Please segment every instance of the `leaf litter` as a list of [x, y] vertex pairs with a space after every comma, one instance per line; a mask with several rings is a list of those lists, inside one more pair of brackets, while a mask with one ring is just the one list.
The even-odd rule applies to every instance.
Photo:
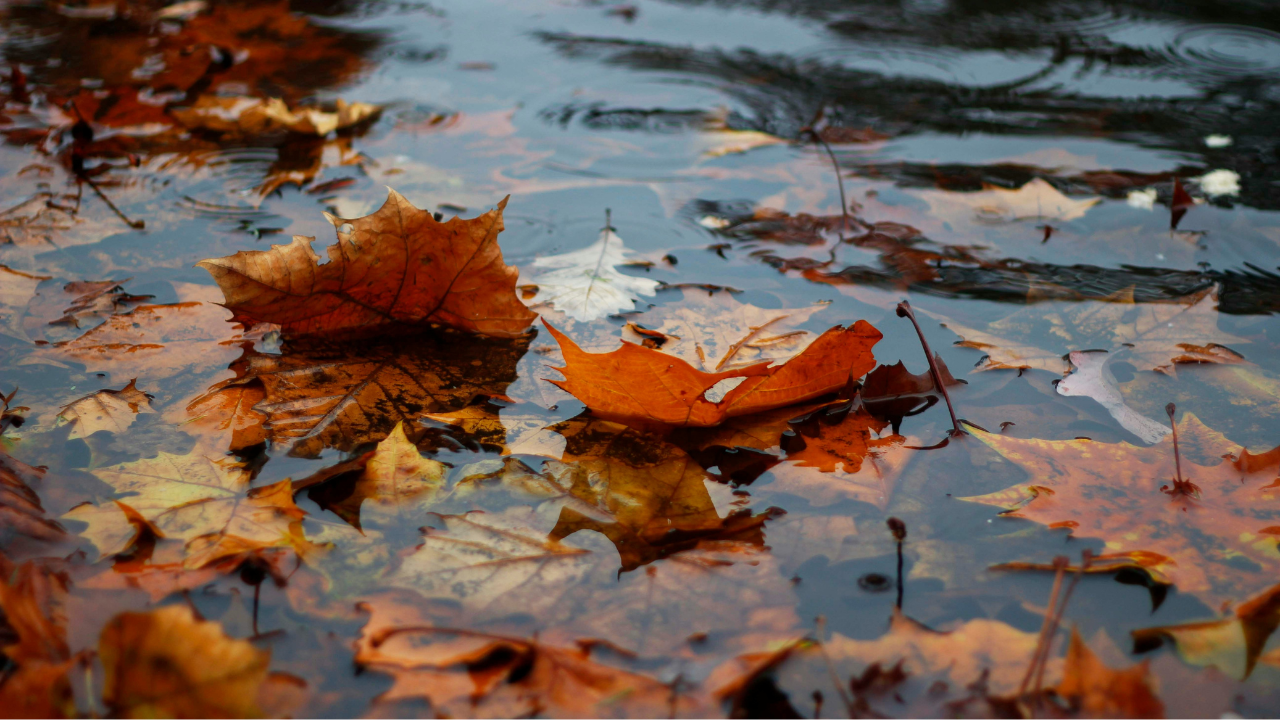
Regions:
[[[1032, 167], [1034, 154], [983, 166], [880, 162], [916, 133], [900, 121], [849, 115], [838, 99], [807, 110], [808, 97], [764, 122], [782, 66], [756, 56], [748, 110], [615, 111], [594, 104], [572, 168], [526, 136], [521, 111], [407, 107], [362, 85], [379, 62], [430, 62], [429, 55], [371, 32], [282, 3], [202, 3], [51, 6], [5, 17], [20, 34], [30, 21], [84, 52], [67, 70], [11, 59], [3, 86], [7, 210], [0, 212], [0, 352], [7, 366], [0, 451], [0, 706], [26, 716], [280, 716], [338, 714], [493, 716], [1163, 716], [1195, 689], [1207, 715], [1275, 709], [1277, 536], [1276, 372], [1265, 312], [1276, 307], [1267, 267], [1172, 269], [1222, 237], [1222, 215], [1248, 243], [1273, 232], [1249, 170], [1103, 171], [1063, 150], [1064, 167]], [[608, 215], [596, 244], [556, 255], [529, 229], [545, 225], [564, 242], [553, 195], [629, 184], [586, 167], [653, 149], [596, 130], [669, 131], [683, 158], [668, 177], [644, 178], [679, 232], [659, 235], [621, 218], [626, 247]], [[663, 67], [675, 76], [725, 69], [718, 59], [636, 43], [617, 67]], [[1128, 233], [1131, 257], [1158, 248], [1152, 266], [1081, 264], [1088, 249]], [[1156, 609], [1136, 616], [1112, 600], [1145, 584]], [[1172, 217], [1158, 240], [1134, 213], [1160, 202]], [[1174, 425], [1150, 417], [1175, 395], [1185, 411]], [[400, 187], [370, 213], [374, 177]], [[962, 420], [980, 408], [983, 417], [1016, 418], [987, 429]], [[1120, 214], [1138, 229], [1102, 230]]]

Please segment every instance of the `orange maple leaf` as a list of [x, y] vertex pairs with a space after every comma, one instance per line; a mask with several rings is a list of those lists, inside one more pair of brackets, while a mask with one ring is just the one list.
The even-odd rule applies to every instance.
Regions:
[[[536, 316], [516, 297], [517, 270], [505, 264], [496, 237], [503, 228], [502, 214], [506, 198], [492, 211], [468, 221], [456, 217], [443, 224], [392, 190], [385, 204], [370, 216], [348, 220], [327, 216], [339, 230], [337, 244], [328, 248], [329, 262], [322, 264], [310, 245], [315, 239], [296, 235], [291, 244], [275, 246], [266, 251], [242, 251], [229, 257], [205, 260], [197, 264], [211, 273], [226, 297], [225, 305], [239, 322], [268, 322], [280, 325], [282, 334], [298, 336], [360, 331], [389, 325], [434, 322], [488, 335], [509, 336], [519, 335]], [[350, 233], [340, 230], [349, 223]]]
[[[816, 339], [804, 352], [778, 367], [763, 363], [712, 374], [698, 370], [679, 358], [625, 341], [622, 347], [609, 353], [594, 354], [583, 351], [575, 342], [544, 321], [563, 352], [566, 367], [558, 368], [566, 380], [549, 381], [568, 392], [602, 415], [651, 421], [674, 426], [710, 427], [728, 418], [804, 402], [840, 388], [876, 367], [871, 348], [883, 335], [868, 322], [860, 320], [848, 327], [835, 326]], [[706, 398], [706, 392], [722, 380], [746, 378], [716, 403]]]

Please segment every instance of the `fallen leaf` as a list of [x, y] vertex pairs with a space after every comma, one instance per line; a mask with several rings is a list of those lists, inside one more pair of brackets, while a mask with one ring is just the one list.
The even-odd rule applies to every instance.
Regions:
[[18, 567], [10, 578], [7, 569], [0, 579], [0, 636], [13, 642], [0, 646], [8, 666], [0, 687], [0, 705], [6, 717], [72, 717], [77, 714], [71, 684], [67, 674], [75, 662], [68, 646], [65, 604], [70, 583], [67, 575], [40, 562], [30, 561]]
[[[765, 361], [781, 364], [804, 351], [818, 336], [797, 328], [827, 306], [816, 304], [806, 308], [768, 310], [740, 302], [728, 292], [710, 293], [687, 290], [680, 302], [663, 305], [646, 313], [643, 319], [647, 327], [669, 338], [654, 349], [681, 358], [690, 365], [705, 372], [715, 372], [738, 368]], [[644, 338], [633, 330], [625, 328], [622, 339], [644, 345]]]
[[125, 612], [117, 616], [103, 628], [98, 647], [104, 673], [103, 700], [119, 717], [257, 717], [260, 713], [257, 703], [258, 692], [267, 675], [270, 652], [257, 650], [249, 641], [228, 638], [218, 623], [197, 620], [188, 606], [171, 605], [146, 613]]
[[[604, 415], [650, 421], [676, 426], [710, 426], [722, 422], [725, 418], [800, 403], [844, 387], [875, 366], [871, 348], [883, 336], [867, 322], [861, 320], [849, 327], [836, 326], [819, 337], [802, 353], [779, 367], [762, 363], [730, 371], [706, 374], [678, 358], [625, 341], [620, 349], [604, 354], [588, 354], [552, 326], [547, 327], [560, 345], [565, 360], [564, 381], [551, 381], [584, 402], [589, 408]], [[720, 381], [732, 378], [746, 378], [717, 402], [711, 402], [703, 395]]]
[[889, 423], [876, 418], [860, 406], [855, 410], [835, 413], [836, 422], [826, 418], [814, 424], [812, 435], [800, 434], [787, 450], [784, 462], [770, 469], [774, 479], [768, 486], [769, 491], [786, 493], [805, 498], [812, 506], [819, 507], [850, 499], [870, 503], [884, 510], [891, 499], [895, 477], [910, 457], [903, 445], [907, 438], [894, 434], [883, 434]]
[[37, 291], [30, 304], [22, 325], [31, 340], [62, 341], [95, 327], [112, 315], [129, 310], [153, 298], [149, 295], [132, 295], [123, 289], [127, 279], [119, 281], [84, 281], [67, 283], [61, 287]]
[[396, 424], [389, 436], [379, 442], [368, 458], [350, 496], [329, 509], [345, 519], [358, 529], [371, 518], [377, 522], [386, 523], [398, 520], [419, 520], [425, 516], [425, 510], [434, 503], [444, 484], [446, 467], [436, 460], [423, 457], [416, 446], [406, 437], [402, 422]]
[[1041, 303], [1018, 312], [989, 326], [987, 331], [980, 331], [949, 322], [944, 324], [963, 338], [957, 345], [981, 350], [988, 354], [978, 366], [980, 370], [1001, 369], [1038, 369], [1061, 373], [1066, 371], [1064, 358], [1068, 351], [1084, 349], [1112, 350], [1139, 370], [1153, 370], [1173, 375], [1177, 363], [1240, 363], [1242, 356], [1220, 343], [1242, 344], [1249, 341], [1217, 329], [1217, 290], [1216, 285], [1176, 303], [1135, 303], [1132, 289], [1117, 293], [1103, 302], [1061, 303]]
[[[880, 365], [868, 374], [863, 382], [861, 393], [864, 400], [868, 402], [886, 400], [912, 395], [919, 395], [937, 392], [937, 387], [930, 370], [915, 374], [910, 373], [900, 361], [892, 366]], [[943, 384], [947, 387], [966, 383], [966, 381], [956, 380], [940, 356], [936, 352], [933, 359], [939, 369]]]
[[1238, 606], [1231, 616], [1222, 619], [1147, 628], [1132, 631], [1136, 652], [1157, 648], [1166, 640], [1173, 643], [1179, 656], [1188, 663], [1197, 666], [1215, 666], [1232, 677], [1243, 680], [1250, 676], [1269, 640], [1280, 624], [1280, 584], [1266, 590]]
[[301, 108], [292, 110], [279, 98], [262, 99], [242, 97], [202, 96], [190, 107], [171, 110], [173, 117], [180, 123], [188, 128], [251, 136], [255, 136], [283, 130], [300, 134], [321, 136], [371, 120], [382, 111], [379, 106], [359, 102], [349, 103], [341, 99], [336, 100], [334, 110], [329, 112], [316, 108]]
[[31, 486], [39, 483], [45, 473], [43, 469], [29, 466], [0, 451], [0, 520], [0, 540], [9, 552], [13, 552], [13, 544], [18, 538], [25, 537], [41, 542], [57, 542], [66, 538], [66, 532], [58, 523], [48, 518], [39, 498]]
[[39, 284], [51, 277], [29, 274], [0, 264], [0, 333], [25, 343], [30, 340], [23, 328], [23, 316]]
[[633, 309], [633, 302], [640, 302], [640, 296], [653, 296], [659, 283], [655, 280], [623, 274], [616, 267], [627, 262], [630, 252], [613, 228], [603, 229], [597, 242], [583, 249], [558, 255], [541, 257], [534, 261], [534, 268], [545, 268], [550, 270], [534, 277], [532, 281], [538, 288], [538, 293], [528, 301], [533, 306], [548, 305], [579, 321], [587, 322], [599, 319], [611, 314]]
[[1062, 671], [1062, 679], [1055, 688], [1056, 694], [1068, 702], [1072, 710], [1083, 717], [1098, 718], [1164, 718], [1164, 705], [1152, 690], [1149, 663], [1145, 662], [1122, 670], [1115, 670], [1108, 667], [1091, 651], [1081, 638], [1077, 630], [1073, 627]]
[[1176, 584], [1181, 591], [1199, 595], [1213, 601], [1266, 587], [1280, 563], [1273, 527], [1280, 526], [1280, 487], [1255, 473], [1247, 475], [1222, 456], [1241, 453], [1242, 449], [1187, 412], [1178, 426], [1183, 475], [1199, 489], [1194, 496], [1170, 489], [1175, 475], [1172, 435], [1147, 448], [1126, 443], [1107, 444], [1085, 439], [1065, 440], [1020, 439], [970, 428], [971, 433], [1006, 459], [1027, 471], [1031, 479], [1000, 492], [960, 499], [1006, 508], [1002, 516], [1024, 518], [1055, 528], [1067, 528], [1074, 536], [1103, 538], [1106, 554], [1144, 553], [1162, 559], [1158, 565], [1143, 566], [1157, 581]]
[[1124, 401], [1114, 376], [1106, 366], [1110, 354], [1081, 352], [1069, 353], [1069, 358], [1074, 370], [1057, 384], [1056, 390], [1059, 395], [1091, 397], [1104, 407], [1120, 425], [1146, 443], [1156, 443], [1172, 431], [1167, 426], [1137, 412]]
[[121, 390], [102, 390], [79, 399], [65, 406], [59, 414], [58, 418], [73, 425], [69, 438], [83, 438], [99, 431], [123, 433], [134, 423], [138, 414], [155, 412], [150, 403], [153, 396], [138, 389], [134, 378]]
[[415, 606], [389, 596], [359, 604], [369, 617], [356, 646], [356, 663], [393, 676], [394, 684], [378, 699], [385, 702], [408, 698], [426, 698], [437, 713], [473, 717], [518, 717], [537, 714], [555, 717], [679, 717], [707, 715], [710, 710], [678, 692], [673, 685], [593, 660], [590, 644], [565, 649], [534, 641], [436, 625]]
[[200, 261], [198, 265], [209, 271], [227, 296], [225, 304], [239, 322], [269, 322], [279, 325], [284, 336], [327, 335], [343, 331], [353, 332], [391, 325], [435, 322], [482, 334], [509, 337], [522, 333], [536, 315], [522, 304], [514, 291], [519, 271], [504, 264], [497, 240], [506, 199], [493, 211], [472, 220], [452, 219], [442, 224], [392, 190], [385, 204], [371, 216], [348, 220], [328, 216], [338, 231], [338, 243], [329, 248], [329, 262], [322, 264], [310, 245], [315, 239], [296, 236], [291, 244], [274, 246], [269, 251], [242, 251], [230, 257]]
[[186, 567], [195, 569], [227, 556], [259, 548], [292, 546], [300, 541], [299, 523], [304, 515], [293, 502], [291, 484], [288, 480], [250, 490], [249, 473], [243, 465], [226, 458], [206, 456], [198, 448], [186, 456], [161, 453], [156, 457], [94, 470], [95, 476], [126, 497], [104, 505], [83, 504], [72, 509], [62, 517], [89, 524], [83, 535], [92, 541], [103, 557], [121, 553], [133, 543], [139, 533], [139, 523], [145, 523], [162, 536], [186, 541]]
[[231, 382], [220, 384], [188, 403], [183, 410], [181, 428], [207, 440], [208, 446], [225, 445], [228, 451], [235, 452], [265, 442], [268, 435], [264, 427], [265, 416], [255, 408], [265, 399], [265, 390], [260, 382]]
[[313, 457], [327, 446], [350, 452], [363, 443], [381, 441], [401, 421], [412, 423], [427, 414], [451, 411], [465, 407], [480, 395], [501, 396], [516, 378], [516, 365], [529, 346], [529, 338], [498, 339], [445, 330], [357, 344], [314, 344], [275, 355], [252, 354], [247, 357], [246, 378], [261, 382], [266, 397], [253, 407], [267, 417], [264, 428], [269, 438], [299, 456]]
[[1090, 208], [1101, 202], [1102, 198], [1096, 197], [1074, 200], [1066, 196], [1042, 178], [1035, 178], [1015, 190], [991, 186], [979, 192], [938, 192], [925, 194], [933, 212], [943, 217], [954, 215], [956, 208], [965, 208], [970, 210], [976, 220], [987, 222], [1004, 222], [1028, 219], [1047, 219], [1065, 222], [1078, 219], [1084, 216]]

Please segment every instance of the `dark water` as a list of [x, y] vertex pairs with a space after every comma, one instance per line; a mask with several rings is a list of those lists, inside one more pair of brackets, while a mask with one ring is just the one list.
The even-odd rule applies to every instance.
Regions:
[[[1236, 337], [1249, 366], [1182, 366], [1174, 378], [1121, 366], [1114, 370], [1126, 402], [1156, 420], [1170, 401], [1254, 452], [1280, 443], [1280, 133], [1280, 13], [1271, 2], [1048, 2], [763, 0], [328, 2], [289, 3], [288, 27], [233, 20], [275, 5], [215, 3], [190, 17], [155, 18], [161, 7], [130, 3], [126, 13], [55, 3], [5, 3], [0, 10], [2, 62], [26, 74], [25, 90], [9, 84], [0, 186], [4, 209], [52, 198], [79, 208], [18, 223], [30, 208], [6, 213], [0, 264], [61, 281], [132, 278], [126, 289], [164, 303], [219, 297], [197, 260], [265, 247], [295, 234], [333, 237], [322, 211], [353, 218], [377, 209], [390, 185], [420, 207], [472, 218], [511, 194], [501, 244], [506, 260], [527, 273], [537, 258], [593, 243], [607, 208], [626, 245], [647, 259], [675, 256], [641, 272], [658, 281], [732, 287], [739, 299], [768, 309], [831, 302], [811, 328], [864, 318], [885, 332], [876, 360], [925, 369], [916, 334], [892, 309], [901, 298], [954, 324], [980, 328], [1042, 300], [1070, 306], [1129, 290], [1139, 302], [1183, 299], [1216, 287], [1219, 331]], [[825, 615], [827, 630], [866, 640], [883, 634], [895, 597], [858, 586], [867, 573], [894, 574], [893, 544], [881, 529], [890, 514], [909, 524], [905, 610], [934, 628], [985, 616], [1035, 633], [1052, 577], [988, 572], [990, 564], [1102, 549], [1102, 542], [995, 516], [993, 507], [951, 501], [1026, 481], [1025, 472], [989, 452], [951, 447], [915, 455], [884, 508], [849, 500], [825, 505], [771, 490], [768, 471], [740, 489], [747, 508], [854, 519], [860, 530], [848, 555], [779, 563], [802, 628]], [[193, 446], [168, 414], [232, 372], [237, 350], [138, 378], [158, 409], [116, 442], [69, 440], [52, 427], [58, 407], [102, 387], [118, 388], [134, 376], [40, 360], [36, 346], [4, 336], [2, 392], [18, 387], [32, 421], [8, 443], [17, 457], [79, 479], [79, 487], [48, 493], [45, 506], [58, 515], [86, 497], [103, 498], [88, 470]], [[137, 89], [152, 109], [212, 92], [303, 101], [350, 100], [385, 105], [380, 120], [328, 140], [185, 138], [146, 130], [146, 111], [98, 106], [90, 166], [114, 208], [72, 175], [70, 97], [119, 98]], [[972, 371], [984, 353], [956, 346], [957, 334], [924, 317], [926, 338], [965, 385], [953, 392], [959, 415], [989, 430], [1013, 420], [1016, 437], [1138, 442], [1093, 399], [1055, 394], [1051, 371]], [[331, 621], [300, 613], [277, 589], [263, 585], [261, 625], [287, 631], [268, 640], [277, 667], [322, 684], [302, 715], [359, 715], [390, 683], [383, 674], [352, 672], [351, 645], [362, 621], [339, 613]], [[1154, 611], [1149, 589], [1103, 576], [1084, 580], [1065, 616], [1090, 639], [1102, 630], [1127, 657], [1131, 629], [1216, 617], [1221, 609], [1173, 588]], [[1074, 200], [1099, 199], [1081, 212], [986, 214], [971, 198], [992, 188], [1016, 189], [1037, 178]], [[273, 446], [255, 457], [255, 486], [308, 475], [368, 448], [325, 448], [309, 459]], [[1280, 712], [1276, 667], [1265, 665], [1232, 690], [1232, 712], [1265, 716]], [[227, 581], [191, 595], [202, 613], [242, 635], [246, 586]], [[854, 208], [856, 235], [888, 221], [914, 229], [887, 243], [839, 243], [841, 193]], [[940, 403], [903, 421], [901, 432], [927, 446], [943, 438], [951, 421]], [[752, 217], [761, 207], [828, 218], [827, 225], [773, 227]], [[344, 526], [322, 491], [296, 497], [316, 526]], [[1174, 176], [1204, 201], [1169, 228]], [[785, 141], [727, 155], [714, 150], [744, 141], [719, 129], [764, 132]], [[455, 444], [435, 452], [457, 469], [497, 453]], [[873, 130], [825, 151], [804, 128]], [[382, 528], [389, 547], [412, 547], [419, 521]], [[532, 353], [518, 367], [523, 377], [554, 377]], [[561, 395], [547, 423], [573, 416], [582, 405]], [[1215, 170], [1239, 179], [1233, 193], [1198, 179]], [[203, 19], [220, 16], [185, 46], [171, 42]], [[682, 291], [666, 290], [653, 304], [679, 302]], [[91, 646], [97, 629], [84, 627], [77, 642]], [[270, 178], [298, 180], [262, 194]], [[1053, 342], [1042, 327], [1023, 341]]]

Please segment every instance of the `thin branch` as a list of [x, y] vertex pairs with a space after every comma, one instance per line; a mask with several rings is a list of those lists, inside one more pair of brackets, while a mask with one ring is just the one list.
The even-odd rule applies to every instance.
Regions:
[[934, 355], [908, 301], [904, 300], [897, 305], [897, 316], [910, 319], [916, 331], [927, 358], [931, 375], [936, 387], [946, 402], [953, 426], [950, 432], [951, 436], [955, 437], [967, 434], [961, 427], [954, 410], [953, 404], [945, 385]]

